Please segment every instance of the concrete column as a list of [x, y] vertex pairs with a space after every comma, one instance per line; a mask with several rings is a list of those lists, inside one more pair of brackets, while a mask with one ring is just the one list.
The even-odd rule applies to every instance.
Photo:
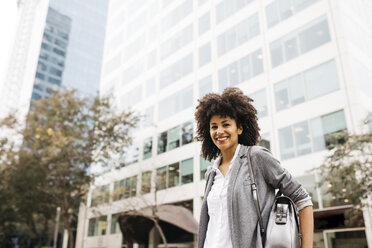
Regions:
[[366, 230], [365, 230], [368, 246], [368, 247], [372, 247], [372, 206], [372, 197], [369, 197], [367, 206], [363, 208], [363, 214], [365, 226]]
[[79, 209], [78, 219], [77, 228], [76, 238], [75, 247], [78, 248], [83, 248], [84, 238], [84, 234], [86, 219], [87, 209], [84, 203], [81, 203]]
[[160, 235], [158, 231], [154, 226], [151, 231], [149, 233], [149, 243], [148, 248], [157, 248], [159, 243], [160, 243]]

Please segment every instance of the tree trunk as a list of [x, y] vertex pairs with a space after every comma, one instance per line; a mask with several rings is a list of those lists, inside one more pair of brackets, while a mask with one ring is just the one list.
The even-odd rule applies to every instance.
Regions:
[[67, 229], [68, 230], [69, 238], [69, 242], [68, 240], [69, 244], [69, 248], [74, 248], [74, 238], [72, 230], [70, 226], [69, 225]]

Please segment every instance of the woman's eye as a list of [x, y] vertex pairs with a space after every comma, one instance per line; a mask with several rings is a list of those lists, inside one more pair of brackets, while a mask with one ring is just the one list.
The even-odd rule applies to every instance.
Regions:
[[211, 126], [211, 129], [216, 129], [218, 127], [216, 126]]
[[222, 126], [226, 127], [230, 125], [229, 124], [225, 124]]

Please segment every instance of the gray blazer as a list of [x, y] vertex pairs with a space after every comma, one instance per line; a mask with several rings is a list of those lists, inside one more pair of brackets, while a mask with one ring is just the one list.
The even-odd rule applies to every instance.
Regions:
[[[248, 147], [241, 145], [238, 156], [235, 160], [231, 171], [231, 175], [227, 190], [228, 211], [229, 225], [232, 243], [233, 248], [245, 248], [249, 247], [256, 248], [261, 248], [262, 244], [259, 229], [258, 218], [251, 191], [249, 170], [247, 162], [248, 160]], [[258, 189], [258, 197], [265, 230], [267, 226], [269, 215], [275, 196], [275, 189], [280, 189], [284, 194], [292, 199], [295, 203], [309, 196], [307, 193], [290, 173], [281, 166], [278, 160], [274, 158], [270, 152], [265, 148], [258, 146], [253, 146], [251, 150], [252, 167]], [[198, 239], [198, 248], [203, 248], [209, 221], [207, 198], [212, 186], [216, 172], [210, 167], [206, 173], [206, 187], [200, 215]]]

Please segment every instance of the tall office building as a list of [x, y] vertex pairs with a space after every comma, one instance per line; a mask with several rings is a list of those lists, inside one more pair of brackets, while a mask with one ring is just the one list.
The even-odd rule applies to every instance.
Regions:
[[[372, 4], [368, 1], [304, 0], [231, 0], [128, 1], [114, 0], [110, 2], [103, 61], [100, 93], [114, 92], [118, 106], [125, 108], [129, 107], [147, 116], [136, 131], [134, 145], [122, 163], [122, 168], [108, 172], [98, 177], [88, 196], [87, 209], [80, 214], [84, 223], [80, 226], [84, 241], [82, 247], [121, 247], [123, 241], [117, 223], [117, 216], [138, 204], [143, 207], [142, 200], [152, 202], [155, 182], [159, 190], [157, 194], [158, 204], [181, 204], [193, 211], [195, 219], [199, 218], [205, 182], [204, 173], [209, 163], [200, 157], [200, 143], [191, 141], [195, 132], [194, 111], [198, 99], [208, 92], [222, 92], [225, 87], [237, 86], [255, 100], [254, 104], [258, 111], [261, 134], [261, 145], [266, 146], [303, 185], [311, 195], [314, 204], [315, 224], [314, 247], [336, 247], [341, 243], [347, 247], [361, 247], [372, 246], [371, 210], [365, 210], [363, 225], [357, 226], [344, 222], [344, 212], [351, 207], [347, 199], [341, 199], [326, 193], [328, 185], [319, 187], [317, 183], [321, 177], [308, 170], [320, 165], [327, 153], [326, 147], [329, 135], [346, 129], [354, 133], [366, 129], [362, 122], [367, 115], [372, 112], [372, 33], [370, 33]], [[169, 242], [181, 244], [171, 247], [193, 247], [194, 237], [187, 235]], [[152, 233], [151, 243], [156, 239]]]
[[40, 46], [49, 0], [31, 0], [29, 1], [8, 1], [1, 3], [1, 29], [4, 39], [2, 39], [1, 56], [0, 81], [0, 117], [3, 117], [10, 113], [16, 113], [21, 122], [27, 113], [29, 106], [36, 67], [38, 55], [40, 50]]
[[98, 0], [94, 1], [63, 0], [51, 0], [49, 6], [39, 58], [32, 95], [32, 102], [41, 98], [45, 98], [50, 96], [52, 92], [58, 92], [62, 86], [71, 89], [77, 89], [79, 92], [91, 97], [98, 94], [103, 49], [103, 45], [107, 12], [107, 1]]
[[71, 18], [62, 14], [50, 7], [49, 7], [41, 45], [39, 58], [37, 68], [35, 75], [35, 79], [33, 88], [31, 106], [33, 103], [41, 98], [48, 98], [54, 92], [59, 92], [62, 82], [62, 76], [65, 65], [65, 60], [68, 47], [70, 30], [71, 28]]

